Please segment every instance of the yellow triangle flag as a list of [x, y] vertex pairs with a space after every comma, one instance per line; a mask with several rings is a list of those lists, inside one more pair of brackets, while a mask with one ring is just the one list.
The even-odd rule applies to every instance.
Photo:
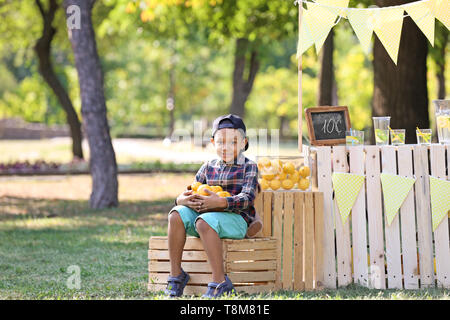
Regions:
[[387, 220], [389, 226], [394, 219], [396, 215], [410, 191], [412, 187], [415, 182], [415, 178], [405, 177], [393, 174], [381, 173], [380, 176], [382, 186], [384, 201], [385, 209], [385, 213]]
[[369, 52], [372, 34], [374, 29], [374, 19], [373, 15], [374, 11], [365, 9], [349, 9], [347, 13], [348, 19], [355, 33], [358, 38], [365, 53], [368, 54]]
[[435, 21], [434, 9], [434, 3], [430, 0], [428, 1], [424, 1], [412, 3], [411, 5], [405, 5], [404, 8], [408, 15], [412, 18], [419, 28], [429, 40], [432, 46], [434, 46]]
[[432, 214], [432, 228], [434, 232], [438, 226], [441, 222], [448, 214], [450, 210], [450, 181], [439, 179], [431, 176], [429, 177], [430, 185], [431, 206]]
[[312, 33], [317, 53], [319, 52], [328, 35], [343, 7], [347, 7], [349, 0], [318, 0], [316, 3], [310, 2], [307, 3], [307, 7], [310, 12], [309, 17], [306, 21]]
[[300, 30], [297, 49], [297, 58], [300, 56], [314, 44], [314, 42], [312, 34], [310, 27], [311, 23], [309, 22], [310, 16], [309, 10], [307, 10], [303, 9], [302, 18], [301, 30]]
[[450, 29], [450, 0], [434, 0], [435, 4], [435, 17], [443, 23], [447, 28], [448, 29]]
[[337, 206], [338, 206], [341, 218], [344, 225], [348, 217], [356, 199], [364, 182], [365, 176], [356, 174], [344, 173], [335, 173], [335, 171], [332, 175], [332, 180]]
[[388, 8], [375, 9], [376, 18], [374, 30], [380, 41], [395, 64], [397, 64], [400, 41], [402, 29], [403, 19], [403, 15], [404, 9], [401, 7], [394, 7]]

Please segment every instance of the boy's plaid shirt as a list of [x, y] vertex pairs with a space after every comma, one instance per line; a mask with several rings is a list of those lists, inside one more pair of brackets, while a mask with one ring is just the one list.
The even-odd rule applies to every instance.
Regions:
[[253, 205], [257, 190], [258, 182], [257, 178], [258, 174], [258, 168], [255, 162], [240, 154], [233, 164], [227, 163], [220, 159], [213, 159], [204, 163], [196, 174], [196, 181], [210, 185], [217, 185], [222, 186], [223, 190], [229, 192], [232, 196], [226, 198], [229, 206], [223, 210], [240, 214], [248, 224], [255, 219], [255, 209]]

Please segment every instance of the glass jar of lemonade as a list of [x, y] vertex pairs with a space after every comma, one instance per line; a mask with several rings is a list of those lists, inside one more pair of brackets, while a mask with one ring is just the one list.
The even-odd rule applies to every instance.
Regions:
[[436, 124], [437, 128], [438, 138], [439, 143], [444, 144], [450, 144], [450, 100], [432, 100], [435, 107]]

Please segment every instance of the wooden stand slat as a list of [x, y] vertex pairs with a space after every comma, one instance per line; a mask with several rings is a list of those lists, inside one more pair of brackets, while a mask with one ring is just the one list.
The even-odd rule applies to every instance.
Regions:
[[[450, 259], [449, 236], [449, 230], [448, 219], [444, 218], [434, 232], [435, 253], [436, 265], [436, 278], [438, 287], [450, 288]], [[431, 161], [431, 175], [437, 178], [446, 179], [445, 158], [445, 145], [432, 145], [430, 157]]]
[[382, 195], [380, 177], [380, 151], [378, 146], [366, 146], [366, 175], [367, 197], [368, 230], [369, 234], [369, 251], [370, 261], [369, 284], [369, 288], [380, 289], [386, 289], [385, 276], [385, 269], [383, 223], [382, 208]]
[[[419, 287], [418, 278], [419, 280], [418, 272], [417, 249], [414, 204], [414, 188], [409, 193], [402, 206], [400, 209], [401, 229], [401, 241], [403, 264], [404, 288], [407, 289], [418, 289]], [[398, 174], [404, 177], [408, 177], [413, 178], [412, 151], [412, 147], [408, 145], [398, 147]]]
[[[352, 242], [354, 245], [352, 246], [353, 258], [354, 282], [365, 287], [369, 286], [368, 285], [367, 240], [366, 223], [366, 215], [365, 196], [366, 192], [364, 183], [356, 199], [351, 213], [352, 231]], [[350, 172], [356, 174], [364, 175], [365, 170], [363, 146], [350, 147]]]

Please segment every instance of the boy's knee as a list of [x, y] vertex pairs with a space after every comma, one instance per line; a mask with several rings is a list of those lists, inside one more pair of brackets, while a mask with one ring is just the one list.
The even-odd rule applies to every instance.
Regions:
[[212, 229], [205, 220], [204, 220], [200, 218], [196, 220], [196, 228], [198, 233], [203, 233], [209, 231], [211, 229]]
[[169, 224], [176, 224], [183, 223], [183, 222], [179, 213], [175, 210], [172, 210], [168, 216], [168, 220]]

